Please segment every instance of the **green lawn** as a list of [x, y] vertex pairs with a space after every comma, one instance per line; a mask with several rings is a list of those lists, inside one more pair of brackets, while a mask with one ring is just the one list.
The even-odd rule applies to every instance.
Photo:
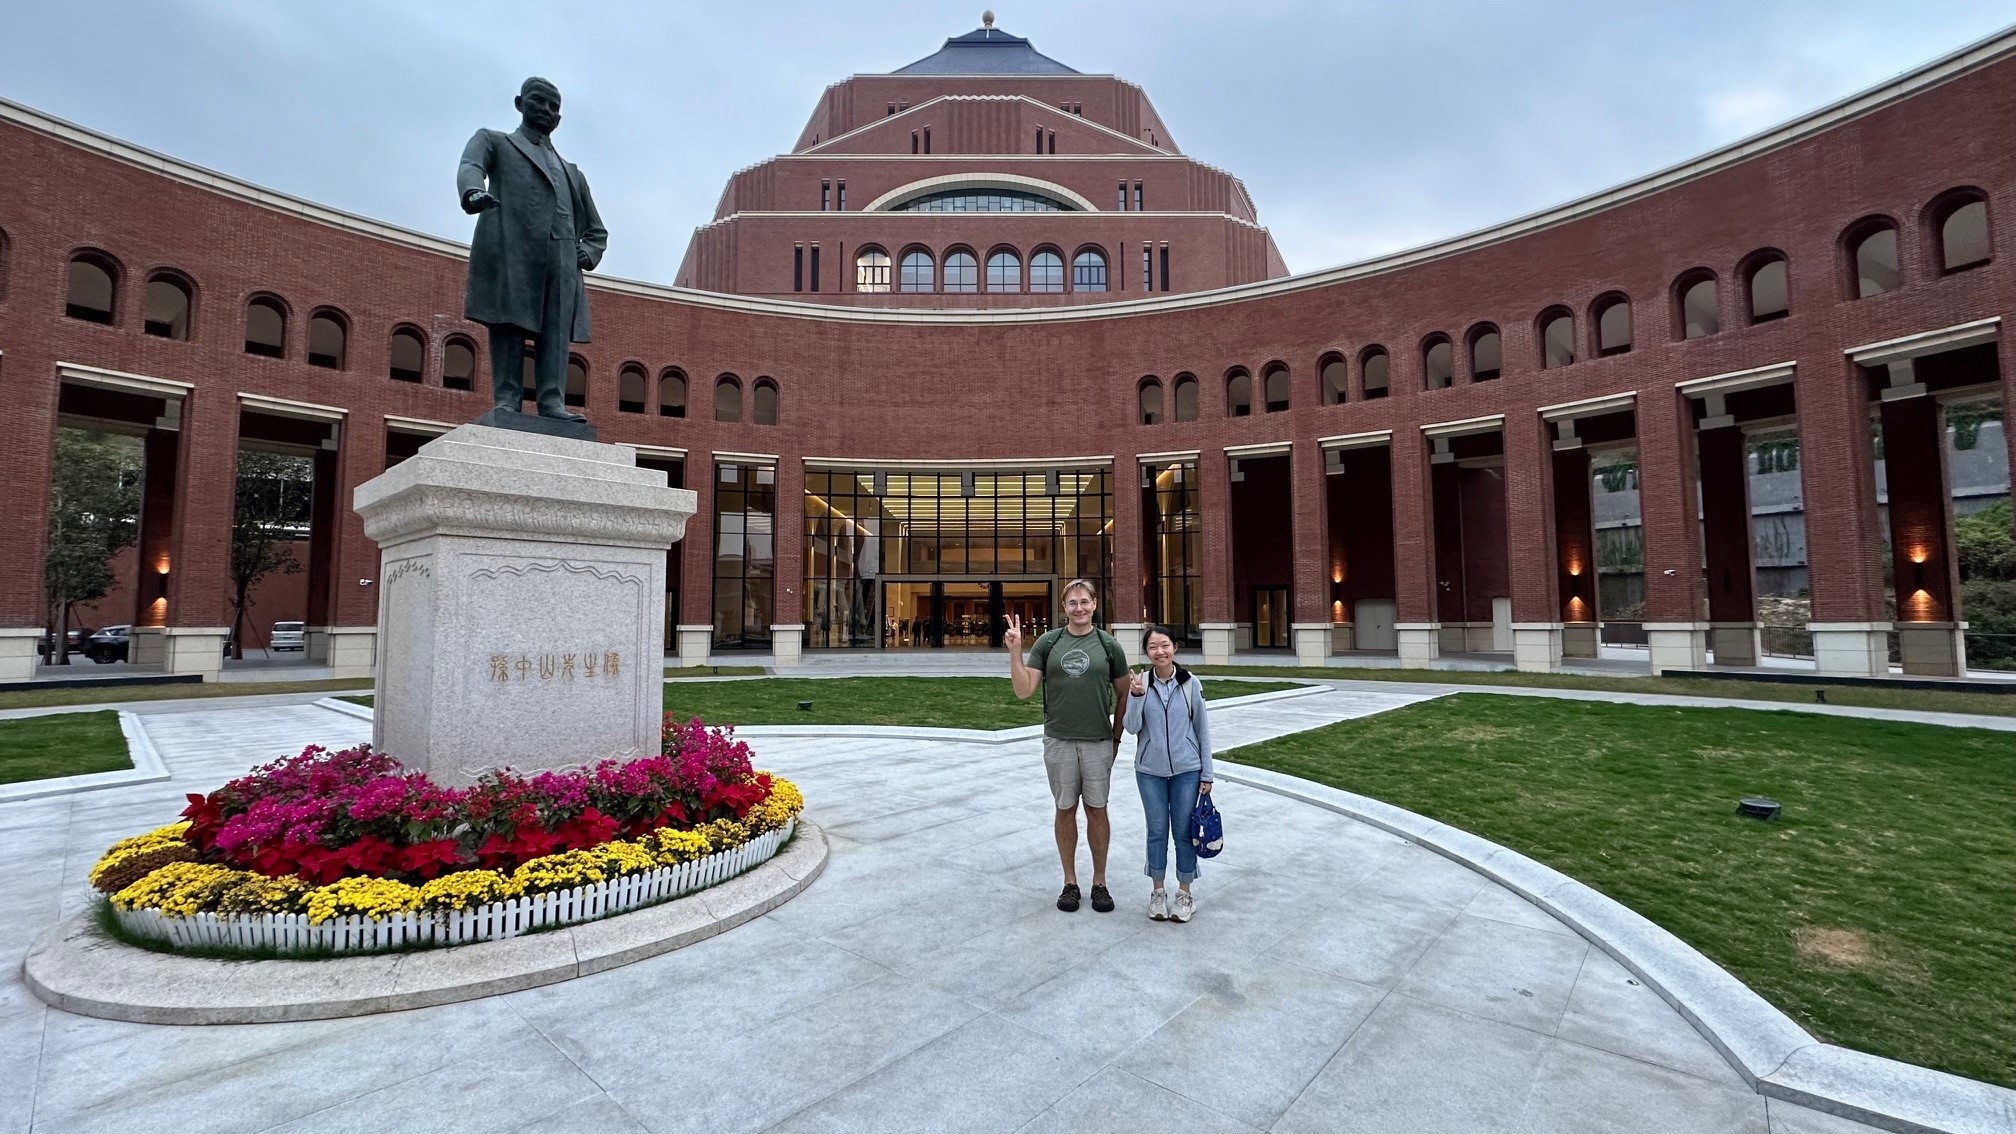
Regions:
[[87, 686], [0, 693], [0, 709], [196, 698], [222, 698], [312, 692], [331, 692], [369, 687], [370, 681], [357, 679], [331, 679], [289, 682], [221, 683], [217, 682], [126, 686]]
[[[874, 677], [819, 679], [776, 678], [723, 682], [679, 682], [666, 685], [665, 708], [682, 719], [697, 716], [711, 724], [807, 724], [894, 725], [1003, 730], [1042, 722], [1041, 693], [1025, 701], [1016, 700], [1008, 677], [995, 677]], [[1205, 684], [1207, 700], [1296, 687], [1290, 682], [1218, 682]], [[797, 708], [801, 699], [813, 702], [810, 712]]]
[[[1990, 731], [1755, 711], [1650, 707], [1464, 694], [1239, 749], [1224, 758], [1298, 775], [1395, 804], [1517, 849], [1612, 896], [1686, 940], [1826, 1041], [2003, 1085], [2016, 1087], [2016, 736]], [[1784, 818], [1768, 824], [1735, 815], [1737, 798], [1767, 795], [1785, 804]]]
[[55, 714], [0, 722], [0, 784], [131, 768], [131, 762], [116, 710], [85, 713]]
[[1559, 673], [1528, 673], [1507, 671], [1437, 670], [1381, 668], [1350, 668], [1234, 665], [1194, 667], [1202, 675], [1293, 677], [1314, 680], [1349, 680], [1571, 689], [1767, 701], [1813, 703], [1824, 693], [1825, 704], [1990, 715], [2016, 715], [2016, 694], [2006, 695], [1879, 687], [1802, 685], [1744, 680], [1666, 677], [1612, 677]]

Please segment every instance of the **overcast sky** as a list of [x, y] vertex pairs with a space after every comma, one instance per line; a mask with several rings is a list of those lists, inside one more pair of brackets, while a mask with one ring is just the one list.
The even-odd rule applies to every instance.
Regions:
[[1080, 72], [1117, 74], [1144, 87], [1184, 152], [1241, 176], [1294, 272], [1316, 270], [1466, 231], [1607, 187], [1718, 146], [1864, 88], [2016, 22], [2012, 0], [1657, 0], [1592, 2], [1169, 0], [1156, 4], [909, 0], [750, 3], [452, 3], [447, 0], [131, 0], [9, 0], [0, 51], [0, 95], [135, 143], [294, 195], [464, 241], [473, 223], [455, 207], [452, 178], [460, 147], [475, 127], [515, 125], [510, 99], [527, 73], [554, 78], [566, 98], [558, 148], [586, 171], [612, 237], [604, 272], [663, 283], [674, 276], [693, 227], [708, 221], [728, 173], [789, 149], [824, 87], [850, 74], [892, 71], [977, 26], [984, 3], [994, 2], [999, 26]]

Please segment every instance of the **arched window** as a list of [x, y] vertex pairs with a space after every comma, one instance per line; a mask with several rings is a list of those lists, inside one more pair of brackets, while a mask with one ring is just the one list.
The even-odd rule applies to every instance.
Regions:
[[856, 264], [856, 291], [867, 293], [888, 293], [891, 289], [891, 262], [887, 253], [877, 248], [868, 248], [857, 253]]
[[1029, 291], [1033, 293], [1058, 293], [1064, 291], [1063, 261], [1059, 254], [1051, 250], [1044, 250], [1036, 253], [1031, 257], [1029, 265]]
[[1164, 392], [1160, 379], [1150, 376], [1141, 381], [1138, 391], [1139, 423], [1143, 425], [1154, 425], [1161, 424], [1166, 420], [1164, 406]]
[[1291, 394], [1291, 384], [1290, 371], [1285, 364], [1275, 363], [1263, 370], [1262, 390], [1265, 409], [1268, 413], [1284, 411], [1290, 408]]
[[950, 252], [945, 259], [943, 288], [946, 292], [969, 293], [978, 291], [978, 266], [974, 255], [969, 251], [961, 249]]
[[1361, 358], [1360, 369], [1365, 399], [1386, 398], [1390, 392], [1390, 357], [1383, 347], [1368, 348]]
[[563, 397], [564, 405], [571, 407], [586, 407], [588, 400], [588, 368], [585, 360], [575, 355], [570, 355], [567, 364]]
[[1423, 348], [1423, 360], [1424, 388], [1433, 390], [1452, 386], [1454, 373], [1452, 344], [1446, 336], [1436, 335], [1425, 341]]
[[1719, 289], [1715, 277], [1703, 270], [1682, 275], [1675, 285], [1676, 314], [1680, 338], [1693, 339], [1715, 334], [1720, 332]]
[[308, 326], [308, 347], [307, 360], [310, 365], [340, 370], [345, 367], [347, 351], [347, 326], [341, 315], [324, 309], [312, 314]]
[[618, 412], [640, 414], [645, 413], [648, 384], [648, 378], [643, 366], [631, 362], [620, 368], [618, 376]]
[[69, 261], [65, 312], [69, 317], [96, 323], [109, 324], [115, 322], [115, 297], [119, 268], [116, 260], [100, 252], [86, 251], [77, 254]]
[[1631, 307], [1627, 297], [1616, 294], [1600, 297], [1592, 307], [1597, 329], [1597, 345], [1599, 357], [1627, 353], [1632, 347]]
[[1021, 290], [1021, 262], [1018, 255], [1010, 250], [998, 250], [990, 254], [987, 263], [987, 275], [986, 286], [988, 291], [1016, 292]]
[[1226, 394], [1227, 416], [1238, 417], [1249, 416], [1253, 413], [1252, 398], [1252, 381], [1247, 372], [1242, 369], [1234, 369], [1226, 375]]
[[738, 422], [741, 416], [742, 389], [739, 381], [733, 375], [723, 375], [717, 381], [714, 400], [714, 415], [717, 422]]
[[685, 375], [677, 369], [668, 369], [661, 374], [658, 385], [659, 416], [681, 418], [686, 417], [687, 401], [687, 383]]
[[275, 358], [284, 357], [287, 316], [286, 310], [279, 300], [268, 296], [256, 296], [247, 302], [244, 352], [249, 354]]
[[452, 336], [443, 343], [442, 384], [446, 389], [467, 391], [473, 389], [476, 361], [475, 345], [472, 341], [461, 336]]
[[919, 248], [905, 253], [901, 260], [899, 290], [910, 293], [935, 291], [935, 265], [930, 253]]
[[1347, 386], [1348, 376], [1346, 363], [1341, 355], [1325, 355], [1319, 362], [1320, 404], [1331, 405], [1344, 403], [1347, 399]]
[[392, 380], [418, 383], [423, 381], [426, 347], [420, 332], [410, 327], [399, 327], [392, 332], [389, 344], [389, 376]]
[[1855, 298], [1867, 298], [1897, 289], [1902, 284], [1896, 227], [1888, 221], [1881, 218], [1861, 223], [1851, 230], [1848, 245], [1851, 256]]
[[1992, 254], [1986, 199], [1976, 190], [1962, 190], [1944, 195], [1936, 201], [1931, 216], [1937, 226], [1941, 271], [1946, 272], [1958, 271], [1987, 262]]
[[1472, 328], [1468, 336], [1473, 381], [1488, 381], [1498, 379], [1502, 373], [1502, 339], [1497, 327], [1490, 324], [1481, 324]]
[[146, 286], [143, 304], [143, 332], [149, 335], [185, 342], [190, 336], [190, 320], [193, 301], [193, 290], [185, 279], [173, 272], [159, 272], [150, 277]]
[[752, 420], [755, 425], [778, 425], [779, 401], [779, 391], [776, 383], [768, 378], [759, 378], [754, 384], [752, 391]]
[[1790, 314], [1788, 264], [1783, 254], [1775, 251], [1754, 254], [1745, 262], [1746, 292], [1749, 320], [1753, 324], [1786, 317]]
[[1181, 422], [1193, 422], [1199, 419], [1199, 383], [1193, 374], [1181, 373], [1175, 378], [1173, 392], [1174, 420]]
[[1541, 364], [1543, 369], [1552, 369], [1571, 365], [1575, 360], [1575, 329], [1573, 315], [1564, 308], [1556, 308], [1542, 313], [1538, 321], [1541, 345]]
[[1080, 251], [1074, 258], [1072, 270], [1072, 289], [1078, 292], [1105, 292], [1108, 287], [1107, 261], [1104, 253], [1093, 248]]

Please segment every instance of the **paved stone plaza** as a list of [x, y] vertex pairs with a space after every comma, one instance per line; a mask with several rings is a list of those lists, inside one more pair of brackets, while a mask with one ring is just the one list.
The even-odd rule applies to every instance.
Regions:
[[[1146, 920], [1139, 809], [1123, 759], [1114, 805], [1116, 913], [1054, 911], [1058, 875], [1037, 741], [984, 745], [905, 739], [783, 738], [748, 729], [762, 765], [797, 779], [834, 845], [829, 867], [807, 892], [765, 917], [685, 950], [577, 981], [461, 1005], [323, 1023], [168, 1028], [107, 1022], [48, 1010], [19, 983], [19, 959], [35, 936], [89, 899], [84, 875], [108, 842], [171, 819], [183, 797], [311, 742], [343, 746], [369, 738], [369, 723], [305, 704], [222, 708], [187, 703], [150, 709], [146, 722], [174, 780], [0, 806], [0, 941], [7, 968], [0, 1009], [0, 1131], [160, 1130], [725, 1131], [1658, 1131], [1662, 1134], [1843, 1134], [1868, 1128], [1757, 1096], [1674, 1010], [1564, 925], [1484, 877], [1368, 825], [1248, 787], [1221, 785], [1229, 849], [1204, 868], [1197, 921], [1183, 926]], [[1431, 692], [1352, 688], [1214, 712], [1221, 748], [1399, 706]]]

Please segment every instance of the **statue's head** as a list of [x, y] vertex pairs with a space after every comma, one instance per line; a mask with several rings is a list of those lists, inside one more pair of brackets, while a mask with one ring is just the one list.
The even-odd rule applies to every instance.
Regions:
[[560, 121], [561, 94], [550, 80], [535, 76], [525, 80], [513, 105], [522, 113], [524, 125], [548, 135], [556, 129]]

